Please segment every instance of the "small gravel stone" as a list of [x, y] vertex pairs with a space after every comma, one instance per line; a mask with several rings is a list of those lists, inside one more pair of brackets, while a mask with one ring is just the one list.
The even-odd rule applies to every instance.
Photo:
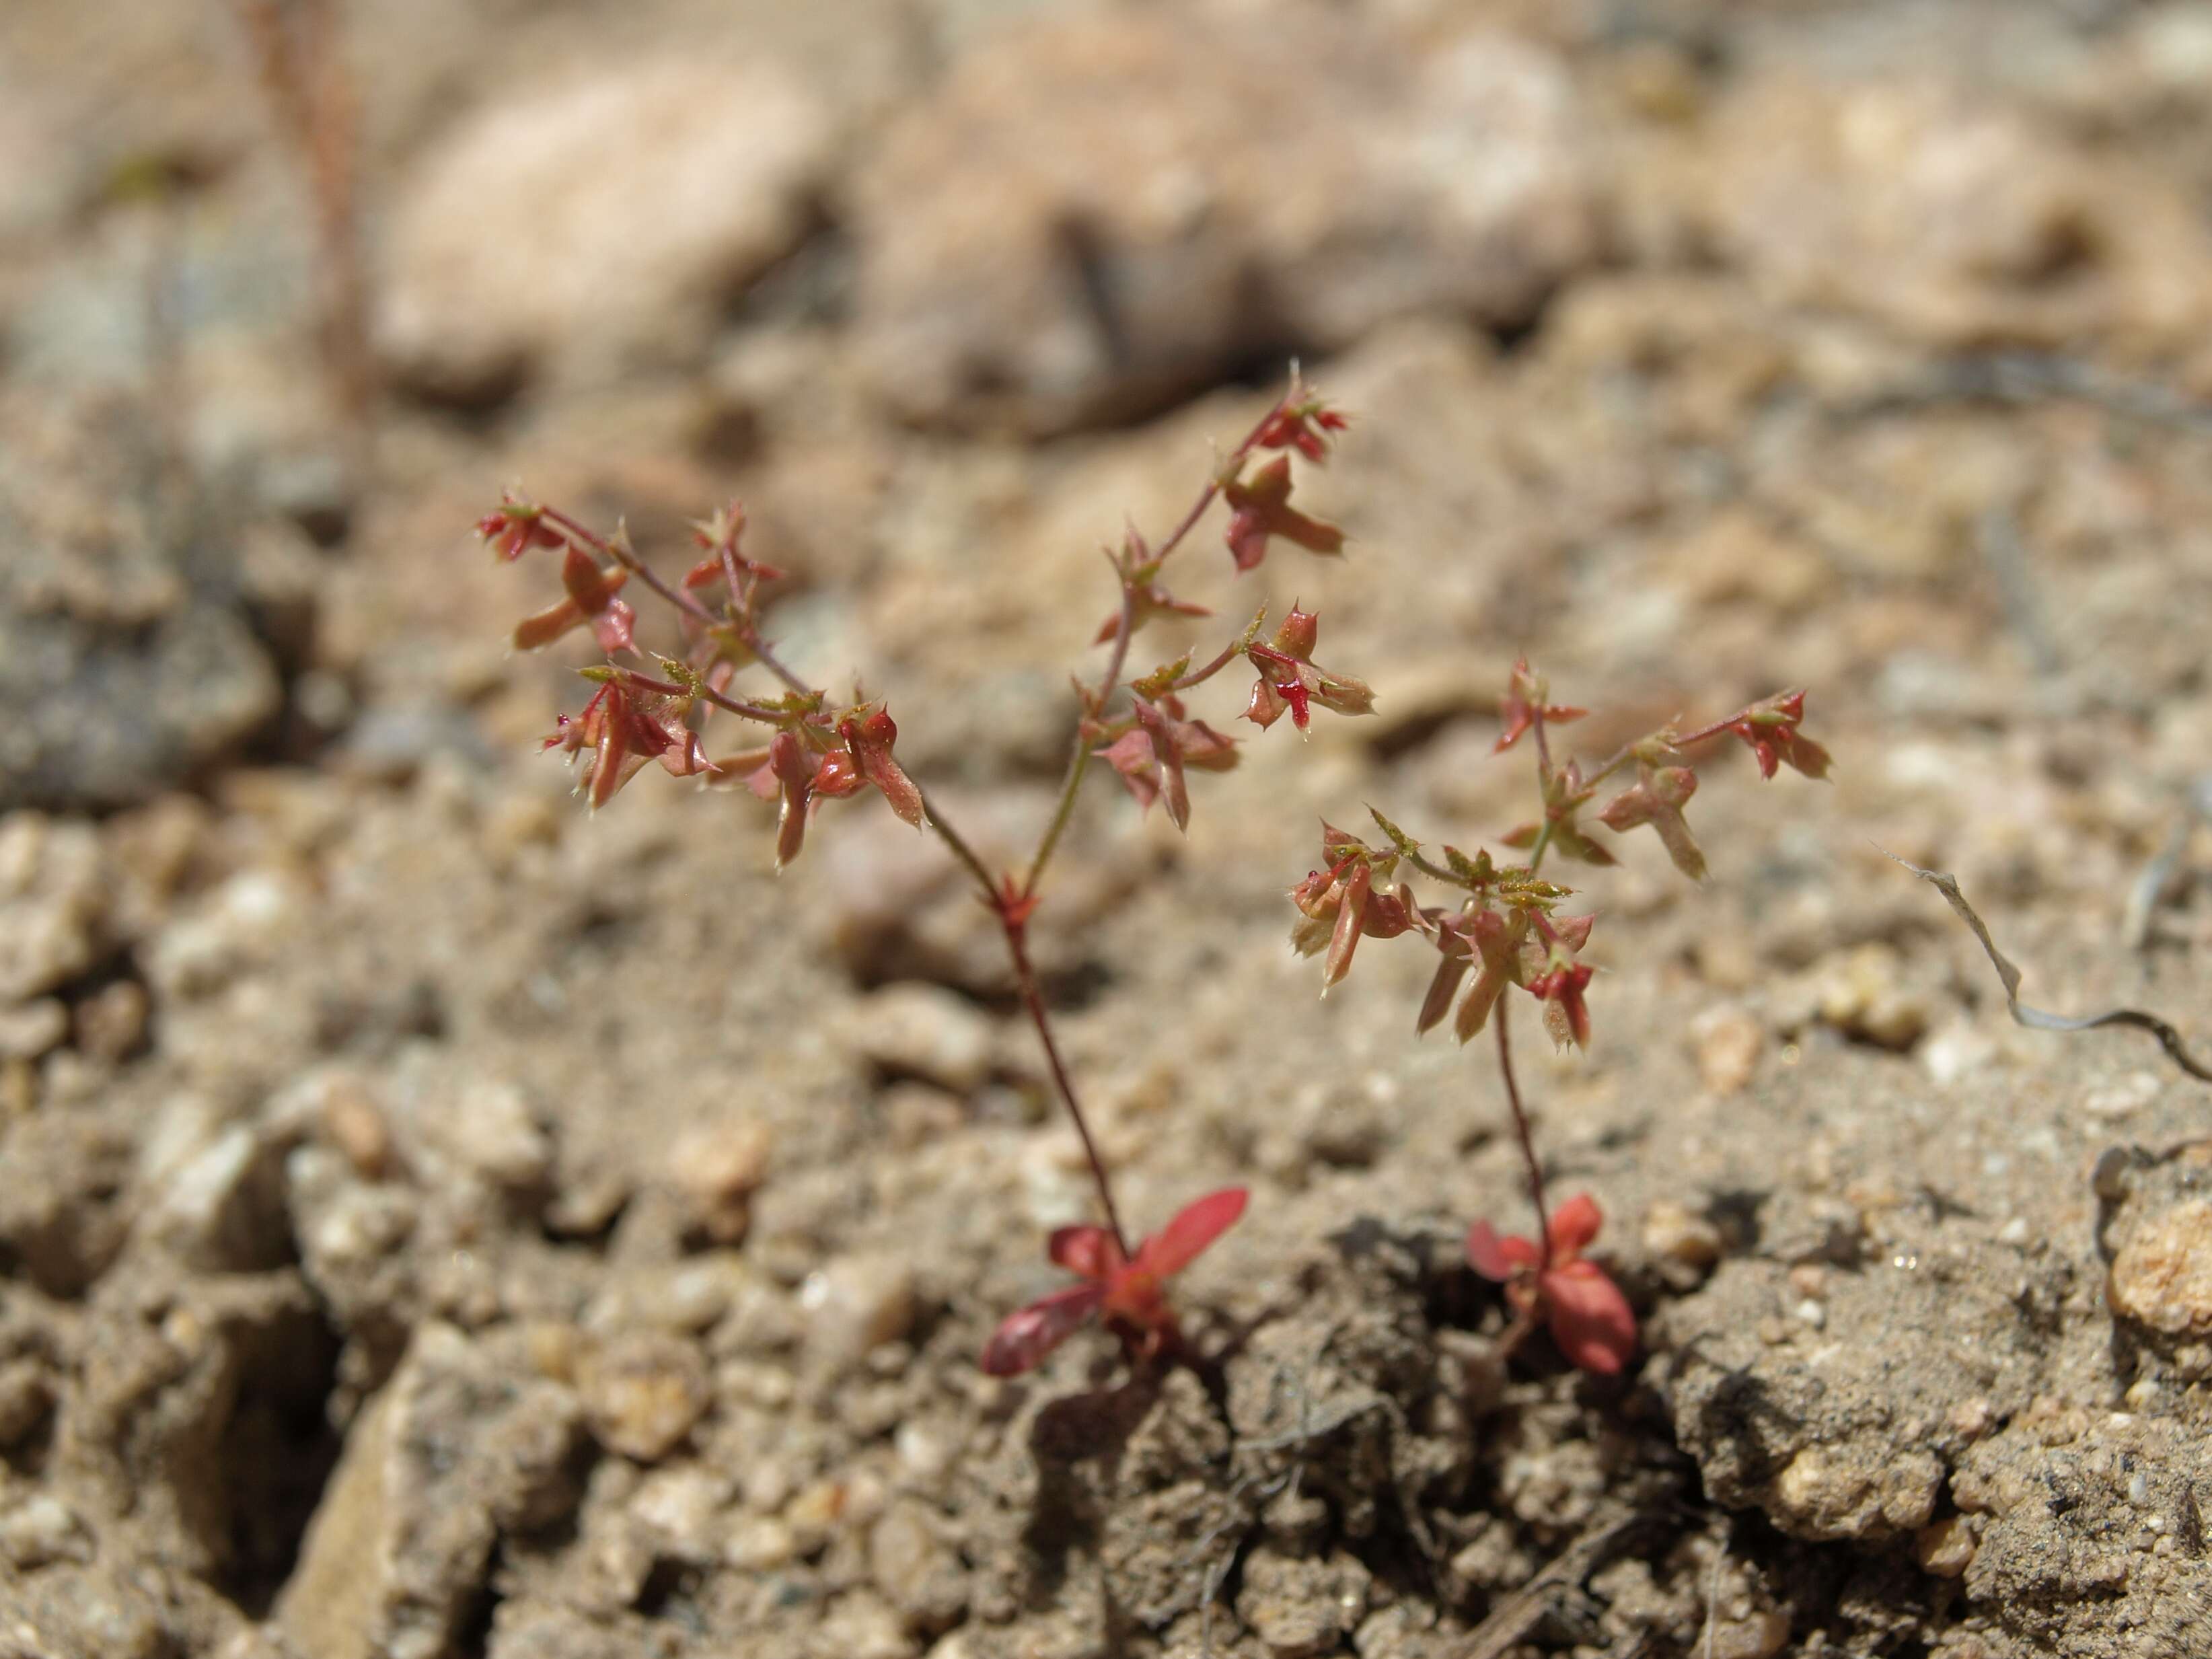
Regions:
[[664, 1553], [685, 1561], [702, 1565], [714, 1557], [716, 1540], [715, 1516], [726, 1493], [726, 1483], [698, 1468], [686, 1468], [659, 1471], [645, 1480], [629, 1502], [629, 1514], [657, 1530]]
[[43, 998], [0, 1011], [0, 1060], [37, 1060], [58, 1046], [68, 1036], [70, 1021], [67, 1008], [58, 999]]
[[957, 1620], [967, 1603], [966, 1586], [957, 1555], [941, 1539], [931, 1513], [921, 1504], [905, 1499], [893, 1504], [869, 1530], [868, 1565], [874, 1583], [915, 1629], [927, 1634], [941, 1632]]
[[75, 1011], [77, 1047], [88, 1059], [115, 1064], [135, 1054], [145, 1042], [150, 1009], [146, 989], [135, 980], [124, 979], [107, 985], [82, 1000]]
[[1687, 1289], [1700, 1281], [1721, 1258], [1725, 1243], [1717, 1225], [1675, 1200], [1662, 1200], [1654, 1202], [1646, 1212], [1642, 1235], [1644, 1246], [1662, 1264], [1670, 1280]]
[[1899, 1052], [1910, 1049], [1929, 1027], [1931, 1011], [1924, 994], [1903, 983], [1905, 967], [1894, 948], [1875, 943], [1826, 958], [1813, 969], [1819, 1016], [1825, 1023], [1875, 1046]]
[[1249, 1555], [1237, 1604], [1239, 1615], [1274, 1659], [1310, 1659], [1335, 1651], [1344, 1637], [1358, 1626], [1367, 1608], [1368, 1570], [1348, 1555], [1338, 1553], [1322, 1564], [1299, 1559], [1261, 1546]]
[[1962, 1577], [1973, 1559], [1978, 1543], [1966, 1516], [1952, 1516], [1923, 1527], [1914, 1538], [1914, 1556], [1924, 1571], [1941, 1577], [1955, 1578]]
[[1795, 1534], [1816, 1540], [1882, 1538], [1927, 1525], [1942, 1482], [1942, 1466], [1928, 1452], [1908, 1452], [1876, 1463], [1850, 1448], [1814, 1444], [1799, 1451], [1774, 1481], [1776, 1516]]
[[2134, 1227], [2113, 1259], [2109, 1277], [2109, 1300], [2115, 1312], [2171, 1337], [2212, 1335], [2212, 1203], [2191, 1200]]
[[1711, 1630], [1710, 1642], [1702, 1640], [1693, 1650], [1703, 1659], [1709, 1652], [1711, 1659], [1771, 1659], [1785, 1647], [1791, 1630], [1789, 1617], [1778, 1610], [1769, 1609], [1755, 1612], [1744, 1618], [1717, 1622]]
[[53, 1403], [53, 1385], [44, 1367], [31, 1359], [18, 1359], [0, 1364], [0, 1448], [14, 1447], [24, 1439], [44, 1421]]
[[902, 1261], [886, 1255], [854, 1255], [836, 1260], [806, 1277], [800, 1289], [798, 1300], [806, 1322], [805, 1348], [811, 1361], [835, 1370], [857, 1364], [873, 1347], [902, 1340], [911, 1329], [915, 1311], [912, 1271]]
[[709, 1398], [707, 1370], [693, 1343], [654, 1333], [635, 1333], [615, 1339], [583, 1357], [579, 1366], [579, 1389], [594, 1435], [611, 1449], [641, 1462], [656, 1462], [684, 1440], [706, 1408]]
[[553, 1149], [545, 1131], [536, 1120], [522, 1089], [508, 1082], [487, 1081], [472, 1084], [460, 1091], [443, 1121], [445, 1145], [469, 1170], [496, 1186], [511, 1189], [526, 1189], [542, 1185], [550, 1173]]
[[742, 1118], [731, 1122], [697, 1126], [679, 1137], [669, 1155], [669, 1182], [686, 1201], [696, 1225], [714, 1243], [731, 1246], [742, 1242], [750, 1224], [750, 1198], [765, 1180], [774, 1139], [768, 1125], [756, 1119]]
[[38, 1492], [0, 1513], [0, 1553], [19, 1570], [28, 1571], [61, 1560], [89, 1561], [94, 1554], [92, 1541], [74, 1511], [51, 1493]]
[[966, 1094], [988, 1079], [993, 1068], [996, 1048], [995, 1029], [991, 1020], [969, 1000], [939, 986], [905, 982], [884, 988], [864, 999], [855, 1023], [861, 1053], [888, 1075], [921, 1079], [957, 1094]]
[[768, 1571], [788, 1565], [797, 1555], [796, 1539], [790, 1527], [779, 1518], [768, 1516], [742, 1520], [732, 1530], [723, 1547], [723, 1559], [731, 1565], [743, 1571]]
[[1748, 1011], [1731, 1003], [1707, 1010], [1692, 1021], [1691, 1034], [1700, 1078], [1707, 1089], [1723, 1097], [1739, 1093], [1751, 1083], [1765, 1035], [1759, 1019]]

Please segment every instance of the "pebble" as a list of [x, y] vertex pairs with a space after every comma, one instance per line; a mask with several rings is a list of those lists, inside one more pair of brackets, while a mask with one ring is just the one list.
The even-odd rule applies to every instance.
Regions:
[[150, 1011], [146, 988], [134, 980], [123, 979], [101, 988], [78, 1004], [75, 1012], [77, 1046], [88, 1058], [114, 1065], [138, 1052], [145, 1042]]
[[463, 1087], [446, 1114], [440, 1114], [444, 1144], [466, 1169], [496, 1186], [517, 1191], [542, 1186], [550, 1173], [554, 1152], [550, 1139], [533, 1115], [527, 1097], [517, 1085], [502, 1081], [481, 1081]]
[[1691, 1034], [1700, 1078], [1706, 1088], [1723, 1098], [1741, 1092], [1752, 1081], [1765, 1036], [1759, 1020], [1741, 1006], [1729, 1004], [1705, 1010], [1692, 1023]]
[[593, 1433], [608, 1449], [640, 1462], [656, 1462], [683, 1442], [705, 1411], [709, 1398], [707, 1370], [695, 1346], [678, 1338], [652, 1333], [632, 1333], [612, 1340], [584, 1355], [579, 1365], [579, 1389]]
[[1838, 1447], [1815, 1445], [1804, 1448], [1793, 1457], [1774, 1483], [1778, 1516], [1796, 1535], [1818, 1540], [1880, 1538], [1927, 1525], [1942, 1483], [1942, 1467], [1930, 1453], [1909, 1451], [1874, 1464]]
[[1913, 1548], [1915, 1557], [1923, 1570], [1940, 1577], [1956, 1578], [1964, 1575], [1977, 1552], [1978, 1541], [1969, 1521], [1963, 1516], [1952, 1516], [1923, 1527], [1915, 1535]]
[[2116, 1119], [2134, 1115], [2155, 1099], [2162, 1085], [2160, 1079], [2150, 1072], [2139, 1070], [2113, 1082], [2092, 1089], [2081, 1098], [2081, 1111], [2094, 1117]]
[[1646, 1212], [1641, 1236], [1645, 1249], [1664, 1263], [1682, 1270], [1692, 1285], [1701, 1279], [1719, 1261], [1725, 1247], [1722, 1233], [1714, 1223], [1674, 1200], [1656, 1200]]
[[842, 1257], [807, 1275], [797, 1297], [805, 1322], [805, 1351], [811, 1362], [834, 1370], [845, 1370], [861, 1361], [873, 1347], [903, 1340], [912, 1328], [915, 1309], [912, 1269], [902, 1261], [889, 1255], [870, 1255]]
[[0, 1449], [13, 1447], [21, 1442], [45, 1420], [54, 1401], [52, 1384], [42, 1366], [31, 1359], [16, 1359], [0, 1364]]
[[895, 1503], [872, 1524], [868, 1535], [868, 1567], [874, 1583], [913, 1626], [933, 1633], [951, 1626], [965, 1607], [968, 1595], [957, 1556], [942, 1540], [930, 1510], [916, 1502], [903, 1500]]
[[683, 1468], [658, 1471], [644, 1481], [629, 1500], [629, 1514], [655, 1528], [661, 1536], [666, 1553], [678, 1559], [702, 1565], [714, 1555], [715, 1516], [726, 1493], [726, 1483], [696, 1468]]
[[0, 1006], [19, 1002], [51, 992], [89, 968], [98, 957], [106, 925], [107, 873], [96, 833], [89, 825], [53, 820], [41, 812], [15, 811], [0, 817]]
[[93, 1542], [73, 1510], [51, 1493], [37, 1492], [0, 1513], [0, 1554], [20, 1571], [29, 1571], [60, 1560], [90, 1561], [94, 1553]]
[[912, 1659], [920, 1649], [896, 1611], [872, 1592], [856, 1589], [840, 1597], [824, 1617], [818, 1637], [823, 1650], [841, 1655], [841, 1659]]
[[767, 1571], [786, 1565], [797, 1557], [797, 1542], [791, 1528], [777, 1517], [765, 1516], [741, 1520], [732, 1530], [723, 1547], [723, 1559], [731, 1565], [744, 1571]]
[[685, 1200], [699, 1228], [714, 1243], [731, 1246], [742, 1242], [750, 1224], [750, 1198], [765, 1180], [774, 1139], [769, 1126], [756, 1118], [746, 1117], [723, 1123], [696, 1126], [678, 1137], [671, 1152], [667, 1166], [670, 1182]]
[[56, 998], [41, 998], [9, 1008], [0, 1008], [0, 1060], [34, 1060], [59, 1045], [69, 1035], [70, 1019], [67, 1007]]
[[864, 998], [854, 1022], [862, 1054], [884, 1073], [894, 1077], [916, 1078], [956, 1094], [966, 1094], [987, 1080], [994, 1069], [997, 1047], [995, 1025], [973, 1002], [943, 987], [915, 981], [887, 986]]
[[2109, 1275], [2108, 1299], [2116, 1312], [2166, 1335], [2201, 1337], [2212, 1334], [2212, 1202], [2192, 1199], [2135, 1225], [2113, 1258]]
[[1893, 946], [1872, 943], [1823, 959], [1813, 970], [1819, 1015], [1826, 1024], [1879, 1047], [1899, 1052], [1909, 1049], [1928, 1029], [1931, 1018], [1925, 994], [1903, 986], [1904, 963]]
[[1704, 1639], [1692, 1650], [1703, 1659], [1773, 1659], [1787, 1644], [1791, 1630], [1789, 1616], [1776, 1609], [1765, 1609], [1738, 1619], [1716, 1622], [1711, 1628], [1709, 1639]]
[[390, 1121], [367, 1087], [354, 1079], [335, 1079], [325, 1096], [321, 1115], [323, 1130], [357, 1175], [368, 1181], [380, 1181], [392, 1169], [393, 1150]]

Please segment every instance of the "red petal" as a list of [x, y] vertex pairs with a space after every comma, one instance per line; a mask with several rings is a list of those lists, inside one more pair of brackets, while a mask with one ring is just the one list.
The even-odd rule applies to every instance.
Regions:
[[1594, 1262], [1577, 1261], [1542, 1275], [1538, 1284], [1547, 1309], [1548, 1328], [1565, 1358], [1581, 1370], [1607, 1376], [1620, 1372], [1632, 1356], [1637, 1345], [1636, 1316], [1623, 1294], [1605, 1272]]
[[1370, 867], [1361, 862], [1345, 880], [1324, 964], [1323, 993], [1340, 981], [1348, 971], [1360, 936], [1371, 884]]
[[1059, 1228], [1049, 1237], [1047, 1255], [1053, 1262], [1084, 1278], [1102, 1281], [1124, 1265], [1120, 1249], [1109, 1229], [1086, 1224]]
[[1502, 1284], [1512, 1279], [1518, 1271], [1538, 1265], [1541, 1255], [1532, 1241], [1519, 1236], [1498, 1237], [1487, 1221], [1478, 1221], [1470, 1227], [1467, 1240], [1467, 1254], [1470, 1267], [1484, 1277]]
[[635, 612], [628, 603], [619, 599], [611, 599], [592, 617], [592, 632], [602, 650], [610, 654], [633, 647]]
[[1548, 1224], [1555, 1257], [1562, 1261], [1578, 1255], [1594, 1242], [1602, 1227], [1602, 1212], [1594, 1199], [1585, 1193], [1565, 1201], [1554, 1210]]
[[584, 615], [573, 599], [566, 599], [516, 624], [512, 635], [514, 647], [519, 650], [537, 650], [561, 637], [584, 621]]
[[981, 1357], [981, 1368], [988, 1376], [1012, 1376], [1033, 1369], [1054, 1349], [1094, 1316], [1105, 1295], [1102, 1285], [1085, 1284], [1056, 1292], [1015, 1312], [1002, 1322], [986, 1345]]
[[1245, 1188], [1221, 1189], [1203, 1196], [1181, 1210], [1161, 1231], [1143, 1242], [1137, 1251], [1136, 1267], [1164, 1279], [1182, 1270], [1240, 1218], [1249, 1197]]

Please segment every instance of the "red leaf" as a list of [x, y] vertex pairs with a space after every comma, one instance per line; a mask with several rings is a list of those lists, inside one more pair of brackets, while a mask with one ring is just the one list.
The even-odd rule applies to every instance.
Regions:
[[1133, 1267], [1164, 1279], [1177, 1273], [1190, 1263], [1242, 1216], [1249, 1200], [1246, 1188], [1229, 1188], [1210, 1193], [1184, 1207], [1159, 1231], [1139, 1245]]
[[1555, 1258], [1562, 1261], [1579, 1255], [1597, 1237], [1602, 1226], [1602, 1212], [1594, 1198], [1584, 1193], [1565, 1201], [1554, 1210], [1550, 1218], [1549, 1230]]
[[1579, 1369], [1600, 1375], [1613, 1376], [1623, 1370], [1637, 1347], [1635, 1314], [1620, 1289], [1601, 1267], [1589, 1261], [1576, 1261], [1540, 1275], [1539, 1284], [1551, 1334], [1566, 1359]]
[[1514, 1279], [1517, 1273], [1540, 1265], [1540, 1253], [1534, 1243], [1521, 1236], [1498, 1237], [1487, 1221], [1477, 1221], [1470, 1226], [1465, 1248], [1469, 1263], [1478, 1273], [1495, 1282], [1505, 1283]]
[[1103, 1286], [1088, 1282], [1055, 1292], [1006, 1316], [987, 1342], [981, 1358], [981, 1367], [987, 1375], [1000, 1376], [1015, 1376], [1036, 1368], [1050, 1352], [1094, 1316], [1106, 1297]]
[[1102, 1281], [1125, 1265], [1119, 1247], [1108, 1228], [1085, 1224], [1059, 1228], [1049, 1237], [1047, 1255], [1053, 1262], [1082, 1277]]

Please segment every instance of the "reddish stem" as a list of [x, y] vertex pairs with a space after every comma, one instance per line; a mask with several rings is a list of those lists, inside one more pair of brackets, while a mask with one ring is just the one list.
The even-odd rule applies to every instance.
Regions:
[[1039, 984], [1026, 950], [1026, 919], [1013, 908], [1027, 902], [1026, 896], [1008, 896], [994, 904], [1016, 974], [1019, 994], [1038, 1036], [1055, 1087], [1078, 1133], [1111, 1232], [1124, 1261], [1132, 1256], [1115, 1201], [1106, 1167], [1091, 1131], [1053, 1032]]
[[1544, 1271], [1553, 1266], [1553, 1242], [1550, 1228], [1542, 1167], [1534, 1146], [1532, 1128], [1519, 1091], [1512, 1061], [1509, 1034], [1509, 1000], [1501, 997], [1492, 1013], [1497, 1036], [1498, 1060], [1518, 1141], [1525, 1164], [1531, 1200], [1537, 1215]]

